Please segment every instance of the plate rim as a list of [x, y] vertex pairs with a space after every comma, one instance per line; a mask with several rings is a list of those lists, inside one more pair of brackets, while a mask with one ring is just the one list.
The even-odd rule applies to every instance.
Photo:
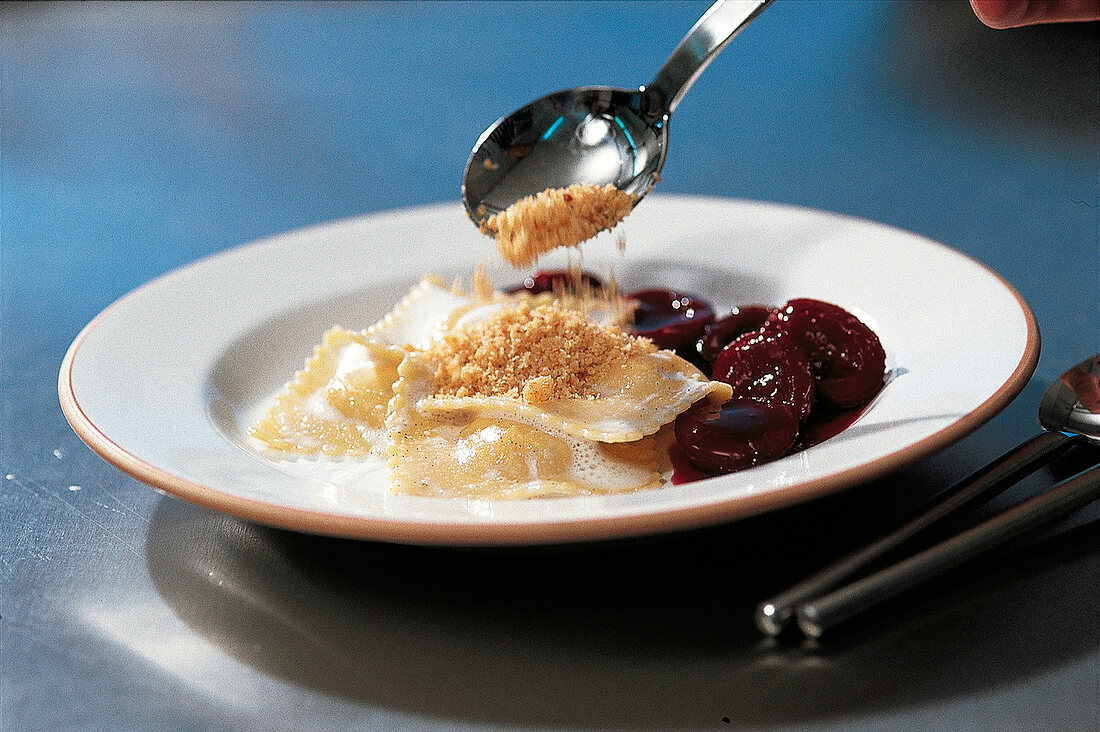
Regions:
[[934, 433], [881, 457], [835, 473], [806, 480], [779, 491], [770, 491], [665, 510], [657, 514], [645, 512], [522, 522], [441, 522], [346, 515], [269, 503], [177, 476], [130, 453], [101, 431], [83, 411], [72, 382], [74, 363], [83, 343], [115, 310], [166, 278], [244, 248], [261, 247], [282, 237], [297, 236], [367, 218], [415, 212], [452, 205], [444, 202], [382, 210], [320, 223], [247, 242], [214, 252], [154, 277], [113, 301], [84, 326], [66, 351], [58, 374], [58, 391], [61, 410], [77, 436], [102, 459], [125, 474], [171, 496], [227, 514], [277, 528], [342, 538], [437, 546], [512, 546], [575, 543], [667, 533], [733, 521], [806, 502], [863, 483], [930, 455], [973, 432], [997, 414], [1023, 390], [1037, 366], [1042, 340], [1035, 315], [1019, 292], [996, 271], [966, 253], [923, 235], [866, 218], [784, 203], [722, 197], [676, 194], [659, 196], [664, 199], [675, 198], [785, 208], [891, 229], [943, 248], [981, 268], [1013, 297], [1025, 321], [1027, 333], [1022, 355], [1008, 379], [981, 404]]

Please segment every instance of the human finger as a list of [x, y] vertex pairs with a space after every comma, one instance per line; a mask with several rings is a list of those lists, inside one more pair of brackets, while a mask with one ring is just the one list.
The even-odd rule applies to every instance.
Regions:
[[1047, 23], [1086, 21], [1100, 20], [1100, 0], [969, 0], [977, 17], [987, 26], [1000, 29]]

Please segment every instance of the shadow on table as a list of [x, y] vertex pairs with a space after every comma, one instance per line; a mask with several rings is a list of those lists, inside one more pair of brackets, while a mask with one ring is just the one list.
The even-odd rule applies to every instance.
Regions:
[[[229, 653], [262, 671], [326, 694], [425, 716], [530, 727], [571, 725], [663, 729], [726, 723], [732, 727], [820, 721], [920, 704], [1012, 683], [1095, 650], [1100, 642], [1095, 616], [1100, 588], [1096, 572], [1100, 551], [1094, 524], [1080, 527], [961, 569], [813, 646], [796, 640], [764, 641], [749, 621], [754, 604], [900, 517], [948, 473], [955, 448], [892, 476], [813, 503], [710, 529], [620, 543], [519, 550], [446, 550], [331, 539], [266, 528], [168, 499], [161, 501], [146, 540], [150, 573], [161, 594], [182, 619]], [[1060, 476], [1045, 472], [1030, 482], [1049, 484]]]

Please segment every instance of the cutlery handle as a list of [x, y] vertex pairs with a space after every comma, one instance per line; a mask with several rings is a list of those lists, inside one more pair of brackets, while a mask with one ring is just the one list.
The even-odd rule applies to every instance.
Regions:
[[817, 638], [826, 630], [874, 605], [1004, 543], [1013, 538], [1100, 498], [1100, 468], [1094, 467], [946, 541], [855, 583], [797, 607], [797, 623], [807, 636]]
[[672, 53], [649, 85], [643, 88], [644, 112], [653, 122], [671, 114], [694, 81], [737, 34], [755, 18], [773, 0], [718, 0], [704, 13]]
[[944, 518], [965, 508], [991, 498], [1059, 455], [1070, 445], [1074, 438], [1059, 432], [1043, 431], [940, 494], [932, 506], [890, 533], [835, 562], [779, 595], [757, 606], [754, 618], [759, 629], [766, 635], [774, 636], [780, 633], [793, 616], [795, 607], [836, 587], [852, 577], [889, 551], [895, 549], [921, 531]]

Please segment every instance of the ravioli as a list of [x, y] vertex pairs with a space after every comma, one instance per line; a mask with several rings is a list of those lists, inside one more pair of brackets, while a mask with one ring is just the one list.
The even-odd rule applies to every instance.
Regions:
[[[387, 422], [394, 490], [400, 493], [496, 498], [613, 493], [655, 487], [662, 482], [655, 433], [701, 398], [728, 399], [730, 386], [707, 380], [696, 368], [670, 352], [657, 350], [648, 342], [589, 323], [581, 316], [551, 305], [536, 308], [521, 303], [461, 333], [449, 334], [427, 350], [410, 353], [399, 367], [399, 379]], [[578, 369], [586, 376], [562, 395], [530, 388], [545, 378], [567, 383]], [[554, 332], [569, 341], [585, 341], [554, 361], [545, 354], [560, 351]]]
[[502, 499], [603, 494], [647, 489], [662, 485], [667, 434], [675, 417], [701, 399], [723, 401], [730, 396], [730, 386], [708, 380], [699, 370], [674, 354], [593, 318], [613, 320], [624, 309], [615, 302], [596, 303], [584, 313], [562, 304], [553, 295], [501, 294], [476, 278], [471, 295], [427, 277], [377, 323], [359, 332], [336, 327], [327, 332], [301, 372], [277, 395], [272, 406], [250, 432], [268, 452], [289, 459], [311, 459], [320, 456], [374, 461], [388, 466], [393, 492], [424, 496]]
[[271, 450], [292, 454], [360, 457], [373, 454], [380, 458], [385, 452], [385, 420], [399, 366], [408, 352], [404, 347], [391, 345], [369, 338], [364, 334], [337, 327], [329, 330], [303, 368], [278, 395], [262, 419], [250, 429], [250, 434]]
[[488, 298], [477, 298], [464, 294], [456, 288], [447, 289], [439, 278], [425, 277], [387, 314], [379, 322], [364, 330], [365, 337], [390, 345], [424, 349], [450, 329], [467, 313], [479, 305], [484, 305]]
[[475, 411], [455, 411], [436, 416], [423, 413], [403, 400], [399, 392], [389, 424], [392, 441], [389, 463], [394, 493], [414, 495], [487, 499], [508, 499], [602, 494], [656, 488], [661, 482], [656, 438], [650, 437], [630, 443], [603, 443], [579, 438], [557, 430], [520, 420], [481, 416]]
[[428, 414], [441, 415], [452, 412], [471, 411], [484, 415], [523, 420], [579, 438], [609, 443], [630, 442], [654, 433], [703, 397], [725, 402], [733, 391], [724, 383], [710, 381], [690, 363], [667, 351], [657, 351], [650, 354], [640, 355], [609, 371], [591, 386], [591, 396], [568, 398], [533, 404], [520, 399], [494, 396], [480, 397], [453, 397], [425, 396], [418, 403], [418, 408]]

